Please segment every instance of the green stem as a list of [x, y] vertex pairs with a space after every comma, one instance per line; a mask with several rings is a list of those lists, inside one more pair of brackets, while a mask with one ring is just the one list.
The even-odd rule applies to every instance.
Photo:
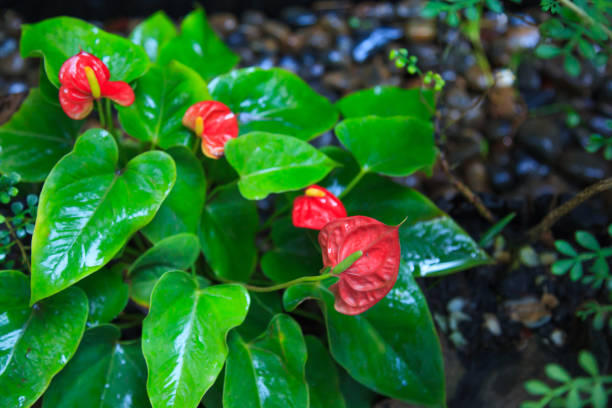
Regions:
[[256, 292], [269, 292], [284, 289], [297, 284], [304, 283], [311, 283], [321, 281], [334, 276], [331, 274], [323, 274], [325, 275], [313, 276], [306, 276], [289, 281], [284, 283], [266, 287], [262, 287], [245, 284], [243, 284], [247, 289]]
[[359, 172], [351, 181], [343, 191], [339, 194], [338, 198], [342, 198], [348, 194], [358, 183], [368, 172], [366, 169], [362, 168]]
[[105, 101], [105, 105], [106, 123], [108, 127], [109, 132], [113, 133], [114, 127], [113, 119], [112, 114], [112, 109], [110, 101], [110, 99], [106, 99]]
[[96, 99], [96, 107], [98, 112], [100, 125], [102, 129], [107, 129], [105, 118], [105, 115], [101, 100], [100, 99]]
[[612, 39], [612, 31], [603, 24], [598, 23], [581, 8], [569, 0], [559, 0], [559, 3], [576, 13], [580, 17], [588, 23], [592, 25], [598, 25], [605, 32], [609, 39]]

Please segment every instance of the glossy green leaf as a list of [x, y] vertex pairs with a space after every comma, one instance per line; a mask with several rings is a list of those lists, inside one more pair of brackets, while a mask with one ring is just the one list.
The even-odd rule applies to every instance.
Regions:
[[133, 263], [128, 272], [130, 284], [130, 296], [132, 300], [142, 306], [149, 307], [151, 294], [155, 285], [165, 272], [176, 270], [186, 270], [196, 261], [200, 251], [198, 239], [194, 234], [178, 234], [161, 240], [143, 254]]
[[443, 363], [440, 345], [426, 301], [422, 293], [411, 274], [401, 270], [396, 284], [389, 294], [365, 313], [355, 316], [346, 316], [335, 311], [333, 294], [322, 285], [299, 285], [291, 287], [284, 294], [284, 302], [286, 310], [292, 310], [303, 300], [310, 297], [318, 299], [325, 318], [331, 354], [337, 362], [345, 368], [354, 379], [381, 394], [408, 402], [430, 406], [441, 406], [445, 400]]
[[199, 287], [198, 280], [183, 272], [173, 271], [165, 274], [159, 281], [152, 294], [150, 312], [143, 324], [143, 350], [148, 369], [147, 392], [154, 407], [196, 407], [207, 389], [212, 386], [224, 364], [228, 351], [225, 339], [228, 331], [232, 328], [241, 324], [245, 317], [249, 306], [249, 297], [247, 292], [241, 285], [218, 285], [204, 288]]
[[317, 275], [322, 266], [320, 251], [318, 245], [316, 232], [306, 229], [294, 227], [292, 223], [291, 217], [285, 217], [275, 221], [272, 225], [271, 232], [271, 237], [274, 244], [274, 248], [268, 251], [262, 256], [261, 263], [262, 272], [273, 281], [279, 283], [284, 282], [308, 275]]
[[362, 215], [371, 217], [389, 225], [396, 225], [406, 219], [399, 230], [402, 257], [401, 268], [407, 268], [413, 275], [422, 277], [443, 275], [463, 270], [490, 262], [489, 258], [470, 236], [447, 215], [439, 209], [427, 198], [415, 190], [401, 186], [386, 178], [375, 175], [366, 175], [362, 180], [343, 200], [349, 215]]
[[239, 61], [239, 57], [228, 48], [212, 29], [206, 18], [204, 10], [199, 7], [191, 13], [185, 17], [181, 24], [181, 31], [179, 36], [172, 39], [160, 49], [159, 61], [164, 64], [174, 60], [181, 62], [199, 73], [201, 77], [207, 80], [227, 72], [233, 68]]
[[76, 354], [66, 367], [53, 381], [44, 397], [43, 408], [79, 408], [85, 405], [103, 408], [130, 407], [140, 408], [150, 407], [146, 392], [146, 366], [142, 353], [139, 340], [119, 341], [122, 332], [114, 325], [103, 325], [91, 329], [86, 332]]
[[171, 189], [176, 176], [175, 166], [170, 156], [160, 151], [153, 151], [142, 154], [131, 160], [124, 169], [117, 169], [118, 150], [114, 139], [108, 132], [98, 129], [90, 129], [78, 139], [72, 152], [64, 157], [52, 170], [42, 189], [37, 220], [32, 240], [32, 303], [58, 292], [103, 267], [124, 245], [132, 234], [150, 222]]
[[177, 173], [175, 185], [170, 193], [151, 222], [142, 231], [150, 241], [157, 242], [164, 238], [181, 233], [197, 233], [198, 227], [205, 201], [207, 183], [201, 163], [187, 147], [175, 146], [166, 151], [173, 159], [176, 165]]
[[148, 68], [149, 62], [147, 55], [143, 48], [120, 36], [108, 33], [93, 25], [82, 20], [70, 17], [54, 17], [35, 24], [24, 24], [21, 28], [20, 52], [23, 57], [32, 56], [40, 56], [44, 57], [45, 70], [50, 81], [58, 88], [60, 87], [59, 72], [62, 65], [66, 60], [82, 50], [90, 53], [101, 59], [109, 69], [111, 76], [111, 80], [130, 82], [144, 74]]
[[84, 331], [88, 312], [87, 299], [83, 291], [77, 288], [70, 288], [50, 298], [37, 303], [33, 308], [29, 306], [30, 292], [28, 278], [19, 271], [0, 271], [0, 335], [1, 342], [0, 356], [0, 407], [29, 407], [41, 396], [53, 377], [63, 368], [76, 351]]
[[372, 88], [355, 92], [348, 95], [339, 100], [336, 104], [342, 115], [346, 118], [360, 117], [374, 115], [383, 117], [398, 116], [408, 116], [427, 120], [432, 117], [435, 111], [435, 107], [433, 95], [433, 91], [417, 88], [407, 89], [391, 86], [377, 86]]
[[311, 408], [342, 408], [346, 407], [345, 401], [340, 389], [338, 373], [328, 351], [319, 339], [311, 334], [305, 337], [308, 354], [308, 358], [306, 364], [306, 375], [309, 391]]
[[226, 75], [218, 77], [209, 84], [209, 90], [214, 99], [224, 103], [234, 112], [238, 115], [240, 134], [244, 134], [254, 131], [262, 131], [289, 135], [304, 140], [310, 140], [320, 135], [331, 128], [336, 122], [338, 118], [338, 113], [335, 107], [324, 97], [318, 94], [298, 76], [286, 70], [275, 68], [267, 70], [256, 68], [246, 68], [233, 71]]
[[308, 389], [305, 379], [305, 366], [307, 355], [306, 347], [300, 326], [287, 315], [279, 314], [273, 318], [266, 332], [248, 344], [235, 332], [231, 333], [228, 341], [229, 353], [225, 370], [225, 378], [223, 396], [223, 408], [256, 408], [289, 407], [308, 407]]
[[128, 38], [134, 43], [143, 47], [151, 61], [156, 61], [159, 55], [161, 48], [168, 42], [177, 36], [177, 31], [175, 25], [165, 13], [160, 10], [147, 18], [133, 29]]
[[119, 118], [121, 124], [129, 135], [143, 141], [151, 142], [152, 146], [159, 146], [165, 149], [171, 146], [179, 145], [192, 146], [195, 139], [194, 133], [182, 124], [182, 119], [187, 109], [197, 102], [210, 99], [206, 83], [194, 70], [180, 63], [174, 61], [165, 66], [153, 65], [145, 75], [138, 79], [134, 90], [135, 94], [135, 100], [133, 104], [126, 107], [118, 106]]
[[298, 139], [288, 136], [263, 132], [253, 132], [229, 141], [226, 146], [225, 153], [227, 160], [240, 176], [240, 180], [238, 184], [241, 194], [248, 199], [263, 199], [269, 194], [301, 189], [317, 182], [327, 175], [336, 164], [324, 154], [318, 151], [311, 145]]
[[89, 301], [89, 313], [87, 321], [88, 328], [112, 321], [126, 307], [129, 297], [129, 288], [123, 279], [123, 274], [126, 269], [125, 264], [117, 264], [110, 267], [104, 268], [97, 272], [78, 282], [77, 286], [84, 290]]
[[61, 108], [50, 103], [44, 98], [40, 90], [35, 88], [31, 90], [27, 98], [9, 121], [0, 127], [0, 171], [4, 173], [16, 172], [20, 175], [22, 181], [36, 182], [44, 180], [51, 169], [60, 158], [70, 151], [71, 147], [81, 125], [83, 121], [74, 121], [64, 114]]
[[283, 312], [282, 299], [279, 292], [250, 292], [251, 301], [248, 313], [246, 319], [240, 326], [235, 329], [245, 341], [249, 341], [260, 335], [265, 331], [273, 317], [278, 314]]
[[347, 119], [336, 126], [335, 133], [340, 141], [354, 156], [364, 171], [374, 172], [392, 176], [406, 176], [416, 171], [434, 165], [436, 154], [433, 133], [433, 127], [431, 123], [418, 119], [406, 117], [393, 117], [387, 118], [370, 116], [361, 118]]
[[258, 218], [256, 204], [243, 198], [234, 185], [220, 188], [205, 206], [199, 231], [200, 245], [208, 263], [216, 276], [235, 281], [246, 281], [254, 271], [257, 261], [257, 251], [255, 243], [255, 237], [257, 232]]

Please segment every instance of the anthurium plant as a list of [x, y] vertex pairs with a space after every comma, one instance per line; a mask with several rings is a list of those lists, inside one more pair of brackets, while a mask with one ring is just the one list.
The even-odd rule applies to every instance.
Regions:
[[[439, 340], [425, 298], [415, 279], [446, 275], [488, 262], [488, 257], [462, 228], [423, 195], [390, 179], [430, 170], [436, 160], [433, 121], [433, 90], [378, 87], [350, 94], [333, 105], [294, 74], [281, 69], [235, 68], [239, 59], [214, 33], [199, 7], [183, 19], [179, 30], [161, 11], [146, 19], [125, 39], [83, 21], [63, 16], [23, 26], [20, 47], [23, 57], [41, 58], [40, 82], [9, 121], [0, 127], [0, 172], [13, 175], [40, 193], [31, 245], [24, 245], [23, 260], [0, 272], [0, 407], [29, 407], [41, 398], [43, 407], [247, 407], [368, 407], [378, 394], [428, 407], [445, 407], [444, 368]], [[340, 143], [316, 149], [310, 141], [332, 130]]]

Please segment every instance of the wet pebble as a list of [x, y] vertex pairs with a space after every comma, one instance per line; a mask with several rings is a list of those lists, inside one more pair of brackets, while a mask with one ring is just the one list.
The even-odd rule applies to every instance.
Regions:
[[580, 150], [571, 150], [571, 151], [564, 152], [559, 161], [561, 170], [568, 176], [574, 180], [581, 183], [590, 184], [606, 177], [609, 173], [609, 165], [607, 161], [597, 155]]
[[516, 185], [516, 180], [514, 175], [510, 169], [506, 167], [495, 164], [489, 164], [488, 168], [489, 172], [489, 178], [492, 186], [496, 191], [501, 192], [506, 192], [511, 189]]
[[538, 157], [548, 162], [553, 162], [561, 155], [565, 142], [565, 137], [561, 134], [563, 132], [554, 120], [546, 118], [534, 118], [524, 122], [518, 131], [517, 138], [518, 142], [524, 146], [525, 148]]
[[403, 33], [401, 29], [393, 27], [381, 27], [373, 30], [362, 40], [354, 47], [352, 54], [355, 61], [359, 63], [363, 63], [381, 48], [392, 41], [400, 39], [403, 35]]
[[281, 12], [281, 18], [288, 24], [294, 27], [303, 27], [312, 25], [317, 22], [317, 18], [315, 13], [308, 9], [302, 7], [296, 6], [285, 7]]
[[511, 52], [515, 52], [533, 48], [538, 44], [540, 37], [539, 28], [534, 25], [521, 25], [519, 26], [511, 27], [508, 31], [506, 35], [507, 46]]
[[406, 37], [408, 40], [414, 43], [425, 43], [433, 41], [435, 39], [437, 31], [436, 27], [436, 23], [434, 19], [412, 18], [407, 21], [404, 28]]
[[539, 90], [542, 85], [542, 79], [537, 68], [530, 61], [525, 61], [519, 65], [517, 72], [517, 84], [518, 88], [522, 91], [535, 91]]
[[223, 36], [225, 36], [231, 33], [237, 29], [238, 25], [238, 20], [233, 14], [229, 13], [218, 13], [211, 15], [209, 20], [211, 24], [215, 31], [219, 33]]

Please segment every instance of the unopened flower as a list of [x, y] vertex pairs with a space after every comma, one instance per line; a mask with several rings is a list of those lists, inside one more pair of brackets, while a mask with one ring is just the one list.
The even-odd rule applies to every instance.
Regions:
[[302, 228], [308, 228], [318, 230], [322, 229], [329, 222], [336, 219], [346, 217], [347, 215], [344, 205], [338, 198], [326, 189], [316, 185], [312, 185], [306, 189], [304, 195], [296, 197], [293, 203], [292, 219], [294, 226]]
[[134, 101], [134, 93], [130, 85], [122, 81], [110, 81], [110, 73], [106, 65], [94, 55], [82, 51], [65, 61], [60, 70], [59, 79], [61, 85], [59, 93], [60, 103], [65, 113], [73, 119], [83, 119], [92, 111], [94, 100], [104, 97], [108, 98], [122, 106], [130, 106]]
[[351, 255], [358, 251], [362, 251], [363, 255], [339, 275], [339, 281], [328, 288], [335, 294], [335, 308], [338, 312], [349, 315], [360, 314], [374, 305], [387, 295], [397, 280], [401, 256], [398, 226], [388, 226], [372, 218], [361, 216], [353, 216], [335, 220], [329, 223], [320, 231], [318, 239], [321, 247], [324, 267], [334, 267]]
[[194, 131], [197, 137], [202, 137], [201, 145], [202, 151], [206, 156], [213, 159], [217, 159], [224, 154], [225, 145], [229, 140], [238, 136], [238, 124], [236, 116], [225, 104], [215, 101], [202, 101], [191, 106], [186, 112], [182, 121], [183, 125]]

